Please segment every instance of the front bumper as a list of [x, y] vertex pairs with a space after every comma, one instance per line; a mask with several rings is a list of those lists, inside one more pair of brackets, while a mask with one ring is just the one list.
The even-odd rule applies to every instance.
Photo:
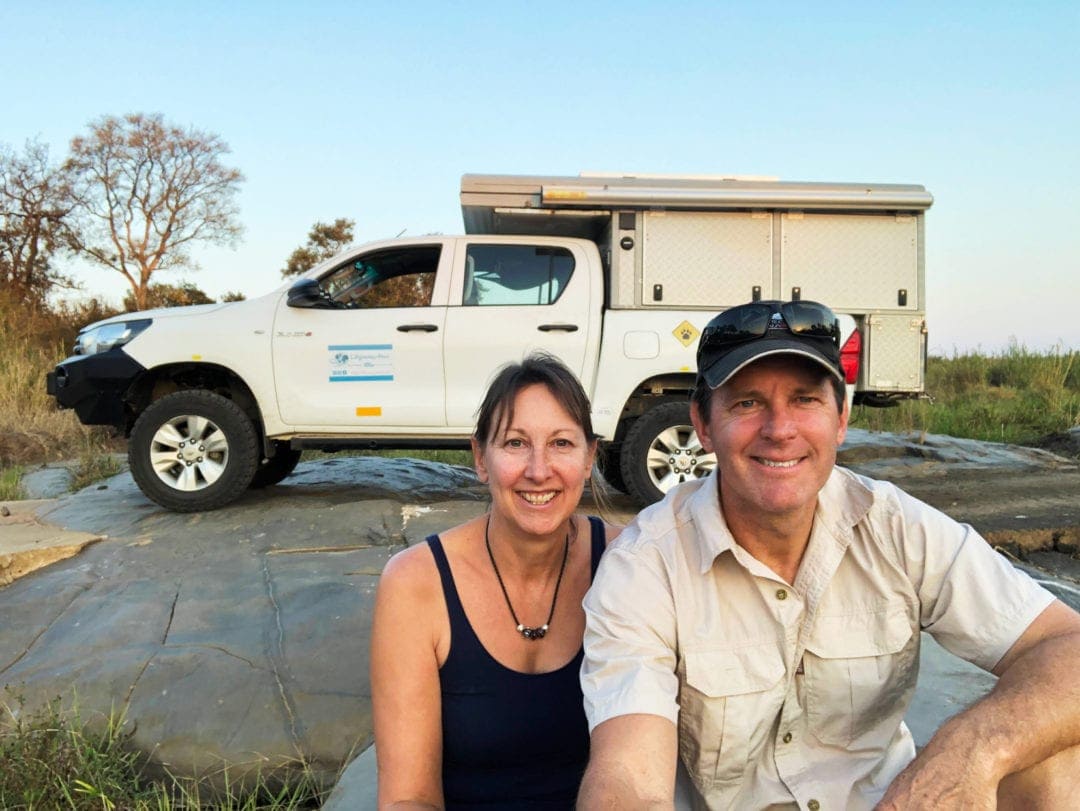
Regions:
[[120, 349], [115, 349], [92, 355], [68, 357], [46, 376], [46, 392], [55, 398], [60, 408], [73, 408], [82, 423], [88, 425], [111, 425], [124, 429], [126, 420], [124, 396], [135, 380], [147, 370]]

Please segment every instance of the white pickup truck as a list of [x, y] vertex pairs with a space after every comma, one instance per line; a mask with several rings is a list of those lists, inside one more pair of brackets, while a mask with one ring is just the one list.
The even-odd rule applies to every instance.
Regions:
[[293, 470], [303, 449], [467, 447], [476, 409], [494, 369], [539, 348], [559, 356], [578, 374], [591, 398], [605, 479], [648, 504], [677, 483], [709, 472], [716, 461], [701, 448], [687, 418], [697, 339], [706, 322], [721, 309], [755, 299], [814, 299], [830, 305], [841, 317], [843, 361], [854, 401], [878, 405], [923, 394], [925, 374], [924, 213], [933, 200], [921, 185], [785, 183], [770, 180], [670, 177], [538, 177], [464, 175], [461, 200], [467, 235], [391, 239], [351, 249], [265, 296], [240, 302], [130, 313], [92, 324], [79, 333], [74, 353], [47, 376], [48, 392], [87, 424], [112, 425], [128, 436], [131, 473], [147, 497], [174, 511], [220, 508], [249, 488], [278, 483]]

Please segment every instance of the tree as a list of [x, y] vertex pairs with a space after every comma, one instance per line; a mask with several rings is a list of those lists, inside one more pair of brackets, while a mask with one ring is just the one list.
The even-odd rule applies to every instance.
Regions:
[[153, 283], [149, 285], [144, 305], [139, 306], [133, 293], [128, 293], [123, 300], [124, 310], [130, 312], [143, 309], [184, 306], [215, 303], [213, 299], [191, 282], [184, 280], [175, 285], [164, 283]]
[[331, 224], [316, 222], [309, 232], [306, 243], [292, 252], [281, 272], [282, 277], [296, 276], [306, 272], [320, 262], [332, 257], [351, 244], [354, 240], [353, 231], [355, 221], [345, 218], [338, 218]]
[[220, 301], [224, 303], [242, 301], [246, 300], [246, 296], [240, 291], [228, 291], [221, 296]]
[[23, 154], [18, 155], [7, 149], [0, 149], [0, 286], [9, 302], [19, 305], [40, 307], [48, 293], [56, 287], [74, 288], [75, 284], [69, 277], [57, 271], [52, 264], [53, 255], [66, 246], [73, 204], [70, 178], [65, 169], [50, 163], [48, 146], [34, 141], [26, 144]]
[[244, 176], [221, 161], [230, 149], [217, 135], [165, 123], [161, 115], [130, 114], [124, 117], [104, 117], [89, 125], [89, 134], [72, 139], [70, 157], [66, 165], [75, 177], [74, 189], [80, 225], [72, 244], [81, 254], [123, 275], [131, 286], [134, 301], [139, 309], [147, 308], [151, 277], [157, 272], [178, 267], [197, 268], [189, 253], [190, 246], [200, 242], [235, 245], [241, 233], [235, 199]]

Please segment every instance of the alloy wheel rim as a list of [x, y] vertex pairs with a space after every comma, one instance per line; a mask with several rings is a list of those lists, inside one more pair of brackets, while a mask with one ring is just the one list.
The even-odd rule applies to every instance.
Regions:
[[180, 415], [170, 419], [159, 427], [151, 440], [149, 456], [151, 465], [158, 478], [170, 488], [185, 492], [195, 492], [213, 485], [225, 471], [229, 456], [229, 446], [227, 438], [217, 424], [205, 417], [197, 415]]
[[706, 476], [716, 467], [716, 454], [706, 452], [702, 447], [695, 430], [692, 425], [676, 425], [667, 428], [655, 437], [650, 445], [646, 458], [646, 469], [652, 483], [662, 493], [666, 493], [677, 484]]

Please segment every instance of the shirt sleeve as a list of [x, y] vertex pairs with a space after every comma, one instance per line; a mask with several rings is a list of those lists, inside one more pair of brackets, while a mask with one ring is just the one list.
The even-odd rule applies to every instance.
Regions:
[[586, 623], [581, 681], [590, 732], [601, 723], [614, 717], [631, 714], [659, 715], [677, 724], [678, 712], [677, 698], [675, 608], [669, 579], [658, 550], [651, 546], [628, 548], [623, 537], [604, 554], [596, 577], [584, 601]]
[[1015, 568], [969, 525], [959, 523], [937, 510], [898, 490], [900, 510], [894, 518], [893, 536], [901, 540], [900, 553], [920, 599], [920, 626], [950, 652], [988, 671], [992, 669], [1037, 617], [1056, 598], [1025, 573]]

